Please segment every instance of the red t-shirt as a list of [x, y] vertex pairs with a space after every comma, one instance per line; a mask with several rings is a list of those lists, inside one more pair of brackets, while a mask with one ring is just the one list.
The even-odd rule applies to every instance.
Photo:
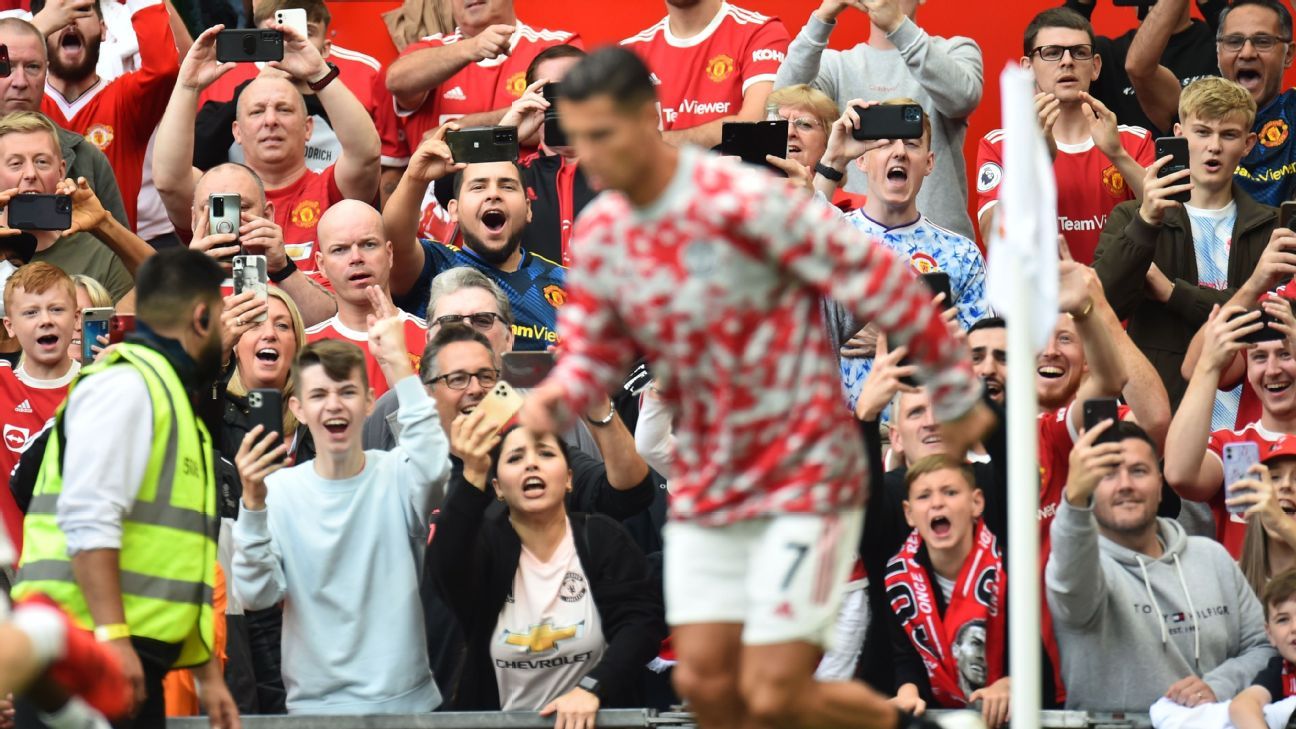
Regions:
[[[373, 57], [335, 45], [333, 45], [326, 60], [339, 68], [339, 79], [356, 97], [373, 116], [378, 100], [375, 96], [375, 79], [380, 75], [381, 64]], [[199, 98], [199, 107], [208, 101], [225, 102], [232, 100], [237, 87], [259, 75], [264, 63], [240, 63], [202, 92]]]
[[[404, 131], [404, 141], [384, 139], [384, 155], [396, 158], [407, 157], [426, 135], [447, 121], [471, 114], [486, 112], [510, 106], [526, 89], [526, 71], [537, 54], [552, 46], [566, 44], [581, 46], [579, 35], [570, 32], [535, 29], [518, 20], [509, 42], [510, 52], [497, 58], [469, 64], [437, 87], [430, 90], [422, 105], [414, 110], [394, 109]], [[434, 34], [410, 45], [402, 52], [402, 56], [427, 48], [448, 46], [466, 39], [457, 29], [452, 35]], [[390, 125], [379, 121], [379, 130], [390, 129]]]
[[[377, 361], [369, 352], [367, 332], [352, 329], [342, 324], [337, 315], [306, 330], [308, 343], [328, 339], [334, 339], [350, 341], [358, 345], [364, 351], [367, 375], [375, 397], [380, 397], [390, 389]], [[402, 311], [401, 316], [405, 323], [405, 339], [411, 365], [417, 373], [426, 341], [427, 324], [422, 320]]]
[[[6, 484], [10, 475], [31, 442], [46, 426], [66, 397], [69, 384], [80, 368], [75, 361], [67, 374], [56, 380], [36, 380], [28, 376], [20, 367], [16, 370], [6, 362], [0, 362], [0, 421], [3, 425], [4, 448], [0, 448], [0, 474]], [[17, 553], [21, 554], [23, 517], [8, 487], [0, 489], [0, 516]]]
[[663, 130], [692, 128], [712, 120], [739, 113], [746, 90], [756, 82], [773, 82], [791, 41], [787, 30], [778, 19], [733, 6], [726, 2], [705, 29], [696, 36], [681, 40], [670, 31], [669, 17], [620, 43], [642, 58], [649, 68], [657, 85]]
[[[1102, 230], [1112, 209], [1121, 202], [1136, 198], [1121, 174], [1102, 152], [1090, 140], [1080, 145], [1057, 144], [1058, 152], [1053, 164], [1057, 188], [1058, 232], [1064, 236], [1074, 259], [1087, 265], [1092, 263]], [[1002, 174], [1002, 146], [1004, 134], [1003, 130], [994, 130], [981, 139], [978, 150], [976, 186], [978, 197], [978, 217], [997, 201]], [[1139, 165], [1148, 166], [1154, 161], [1154, 139], [1148, 131], [1139, 127], [1119, 126], [1122, 145]]]
[[[1225, 504], [1226, 490], [1221, 482], [1220, 487], [1207, 503], [1211, 508], [1216, 526], [1216, 540], [1222, 544], [1235, 559], [1240, 556], [1245, 536], [1247, 523], [1245, 517], [1229, 513]], [[1261, 454], [1284, 434], [1266, 430], [1258, 420], [1236, 430], [1222, 429], [1212, 433], [1208, 442], [1207, 453], [1219, 459], [1222, 467], [1222, 452], [1225, 445], [1234, 443], [1253, 442], [1259, 446]]]
[[174, 37], [170, 29], [167, 11], [160, 1], [134, 12], [132, 23], [139, 41], [141, 67], [107, 82], [102, 80], [71, 103], [47, 83], [40, 110], [57, 125], [83, 135], [103, 152], [112, 166], [132, 230], [136, 224], [139, 192], [142, 185], [144, 160], [150, 137], [160, 121], [173, 88], [179, 67]]
[[304, 273], [327, 285], [327, 280], [317, 268], [314, 255], [316, 226], [324, 210], [345, 198], [335, 181], [335, 168], [331, 166], [322, 172], [317, 172], [307, 169], [299, 180], [285, 187], [266, 191], [267, 201], [273, 205], [275, 222], [283, 228], [284, 241], [287, 254]]

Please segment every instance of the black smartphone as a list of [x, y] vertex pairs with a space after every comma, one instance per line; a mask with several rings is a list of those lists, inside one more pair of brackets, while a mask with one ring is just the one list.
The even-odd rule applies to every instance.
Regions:
[[253, 62], [282, 61], [284, 56], [284, 42], [282, 32], [278, 30], [262, 29], [226, 29], [218, 33], [216, 41], [216, 54], [218, 62]]
[[[938, 293], [946, 295], [941, 305], [944, 310], [954, 306], [949, 275], [942, 271], [935, 271], [921, 274], [920, 277], [932, 292], [933, 300]], [[911, 377], [903, 377], [899, 380], [904, 384], [911, 386], [918, 386], [918, 382]], [[913, 363], [906, 357], [899, 362], [899, 366], [908, 366]]]
[[557, 107], [557, 102], [561, 88], [560, 82], [548, 82], [542, 89], [542, 96], [550, 104], [544, 113], [544, 122], [543, 137], [545, 145], [551, 148], [567, 146], [568, 142], [565, 134], [560, 125]]
[[445, 140], [450, 149], [454, 161], [464, 163], [479, 163], [509, 161], [517, 161], [519, 154], [519, 145], [516, 127], [483, 126], [448, 131]]
[[72, 199], [67, 195], [37, 194], [23, 194], [11, 198], [8, 207], [7, 227], [22, 230], [39, 230], [64, 231], [71, 227], [72, 209]]
[[1296, 201], [1287, 201], [1280, 204], [1279, 212], [1279, 227], [1292, 230], [1292, 225], [1296, 223]]
[[[1174, 158], [1164, 165], [1158, 173], [1158, 177], [1165, 177], [1189, 168], [1189, 161], [1188, 140], [1183, 137], [1160, 137], [1155, 140], [1155, 150], [1154, 155], [1157, 160], [1169, 155]], [[1182, 203], [1187, 203], [1190, 198], [1190, 191], [1183, 191], [1167, 198]], [[1183, 184], [1182, 180], [1175, 184]]]
[[1090, 430], [1106, 420], [1114, 421], [1112, 425], [1098, 437], [1094, 444], [1119, 442], [1115, 423], [1118, 419], [1118, 404], [1116, 398], [1098, 398], [1083, 401], [1083, 424], [1086, 431]]
[[852, 136], [858, 140], [901, 139], [917, 139], [922, 137], [924, 112], [923, 108], [916, 104], [907, 104], [887, 105], [883, 104], [869, 107], [853, 107], [860, 120], [860, 127], [853, 130]]
[[280, 440], [274, 443], [272, 447], [277, 447], [282, 440], [283, 434], [282, 395], [279, 390], [271, 388], [256, 388], [248, 392], [249, 428], [259, 425], [263, 426], [263, 431], [260, 437], [264, 438], [267, 433], [273, 432], [280, 434]]
[[741, 122], [726, 122], [722, 124], [722, 137], [719, 150], [720, 154], [739, 157], [743, 162], [768, 168], [782, 175], [782, 171], [767, 162], [766, 155], [787, 159], [788, 120], [775, 120], [773, 121]]
[[555, 358], [552, 352], [536, 351], [532, 352], [506, 352], [503, 356], [503, 369], [502, 378], [515, 388], [533, 388], [540, 384], [554, 367], [555, 363]]
[[8, 50], [6, 45], [0, 43], [0, 77], [8, 77], [11, 73], [11, 65]]

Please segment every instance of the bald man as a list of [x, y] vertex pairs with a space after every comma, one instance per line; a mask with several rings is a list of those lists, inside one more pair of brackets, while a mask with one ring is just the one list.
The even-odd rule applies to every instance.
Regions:
[[[368, 287], [377, 285], [390, 297], [389, 279], [393, 260], [391, 242], [387, 239], [381, 214], [368, 204], [353, 200], [342, 200], [325, 212], [318, 225], [318, 249], [315, 254], [317, 268], [324, 273], [336, 296], [338, 310], [335, 316], [307, 330], [307, 340], [312, 342], [324, 339], [339, 339], [355, 342], [365, 352], [367, 373], [376, 398], [390, 389], [379, 365], [368, 349], [368, 316], [375, 314], [366, 292]], [[403, 311], [400, 315], [404, 321], [406, 346], [412, 366], [417, 372], [427, 328], [424, 321]]]
[[[284, 61], [272, 62], [241, 94], [232, 128], [235, 139], [244, 148], [246, 165], [260, 177], [282, 235], [291, 264], [323, 282], [326, 277], [317, 268], [316, 243], [322, 214], [340, 200], [350, 199], [376, 203], [378, 195], [380, 142], [374, 123], [358, 99], [336, 79], [336, 67], [326, 63], [312, 43], [292, 29], [284, 28]], [[159, 128], [153, 163], [154, 179], [171, 219], [180, 229], [190, 217], [196, 182], [201, 173], [192, 167], [194, 131], [198, 98], [202, 91], [235, 66], [217, 64], [215, 54], [216, 27], [198, 36], [181, 66], [178, 80]], [[297, 84], [314, 89], [336, 133], [341, 149], [337, 162], [319, 173], [306, 167], [306, 143], [314, 127]]]
[[[337, 304], [332, 294], [321, 284], [289, 264], [282, 226], [275, 222], [275, 206], [268, 202], [264, 185], [256, 173], [242, 164], [226, 163], [214, 167], [200, 177], [194, 188], [191, 215], [193, 239], [189, 247], [202, 251], [215, 258], [229, 273], [231, 257], [240, 253], [266, 256], [269, 278], [295, 301], [302, 315], [304, 326], [310, 327], [325, 321], [337, 314]], [[213, 233], [208, 229], [210, 199], [213, 194], [238, 194], [241, 202], [241, 227], [237, 233]]]

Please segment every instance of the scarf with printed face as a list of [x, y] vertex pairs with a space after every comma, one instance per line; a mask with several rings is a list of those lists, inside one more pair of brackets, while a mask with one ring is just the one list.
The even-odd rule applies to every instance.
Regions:
[[1284, 659], [1282, 665], [1282, 687], [1283, 695], [1280, 697], [1273, 697], [1274, 701], [1291, 697], [1296, 695], [1296, 667], [1293, 667], [1292, 663]]
[[918, 557], [924, 543], [917, 530], [913, 531], [899, 552], [888, 564], [885, 582], [887, 597], [891, 607], [924, 663], [935, 700], [941, 708], [960, 708], [966, 706], [973, 691], [992, 684], [1004, 676], [1004, 646], [1006, 638], [1006, 577], [996, 539], [979, 519], [974, 532], [973, 548], [961, 568], [944, 615], [939, 614], [932, 584]]

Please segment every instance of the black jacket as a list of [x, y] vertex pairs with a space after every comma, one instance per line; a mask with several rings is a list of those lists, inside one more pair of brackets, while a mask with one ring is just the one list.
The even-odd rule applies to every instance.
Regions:
[[[448, 704], [459, 710], [499, 710], [499, 692], [490, 653], [490, 641], [500, 613], [511, 591], [521, 552], [521, 542], [505, 514], [486, 516], [487, 508], [495, 499], [459, 478], [453, 481], [428, 555], [429, 566], [467, 637], [466, 659], [457, 688], [448, 698]], [[606, 516], [575, 513], [570, 515], [576, 549], [590, 584], [591, 595], [602, 622], [607, 647], [602, 660], [588, 674], [602, 684], [601, 708], [633, 706], [644, 666], [655, 656], [667, 632], [661, 595], [650, 575], [648, 563], [623, 527]]]

